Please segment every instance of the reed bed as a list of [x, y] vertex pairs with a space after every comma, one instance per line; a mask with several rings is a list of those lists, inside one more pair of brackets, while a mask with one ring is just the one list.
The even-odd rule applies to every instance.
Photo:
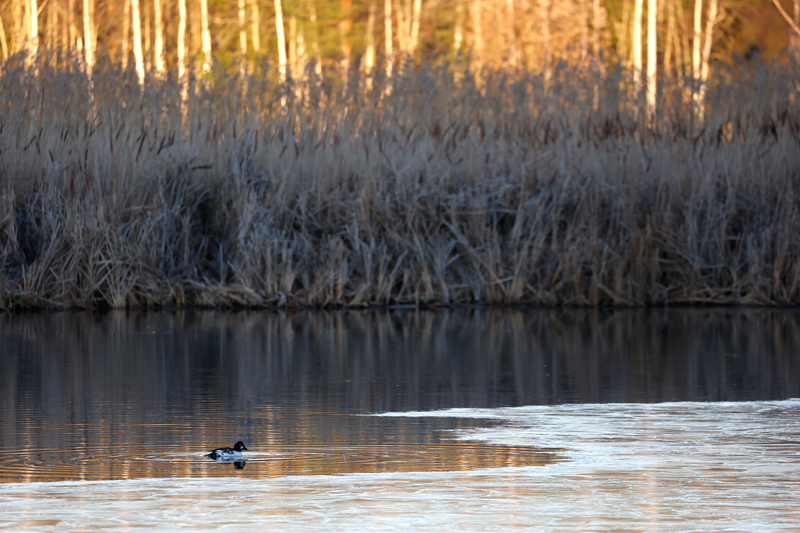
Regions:
[[551, 78], [523, 71], [475, 71], [453, 64], [404, 65], [390, 81], [376, 76], [371, 82], [332, 72], [279, 86], [267, 69], [242, 78], [219, 71], [208, 80], [194, 82], [185, 103], [176, 80], [148, 80], [142, 89], [133, 73], [107, 64], [96, 67], [91, 86], [80, 68], [47, 68], [46, 62], [35, 71], [10, 63], [4, 66], [0, 86], [0, 309], [49, 308], [119, 308], [148, 306], [261, 307], [496, 304], [509, 305], [649, 306], [677, 304], [797, 305], [800, 298], [800, 109], [796, 64], [736, 65], [720, 71], [710, 89], [704, 124], [693, 121], [687, 86], [661, 84], [658, 116], [648, 120], [618, 71], [559, 66]]

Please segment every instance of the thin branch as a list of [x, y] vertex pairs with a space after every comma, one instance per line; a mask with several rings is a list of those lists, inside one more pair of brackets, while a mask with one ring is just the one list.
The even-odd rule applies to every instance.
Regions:
[[777, 0], [772, 0], [775, 5], [781, 14], [790, 25], [793, 30], [800, 36], [800, 27], [795, 23]]

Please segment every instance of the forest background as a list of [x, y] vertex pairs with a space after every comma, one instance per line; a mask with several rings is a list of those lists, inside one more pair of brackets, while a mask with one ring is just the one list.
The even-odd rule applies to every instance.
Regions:
[[800, 0], [782, 7], [777, 0], [439, 0], [17, 0], [7, 0], [0, 5], [0, 42], [4, 61], [19, 51], [36, 52], [42, 47], [81, 54], [90, 68], [101, 56], [135, 68], [141, 78], [146, 72], [184, 74], [193, 70], [210, 70], [212, 62], [254, 64], [270, 59], [297, 75], [312, 61], [317, 69], [327, 65], [371, 71], [381, 59], [385, 70], [398, 55], [428, 61], [466, 54], [478, 64], [548, 70], [559, 61], [622, 61], [637, 76], [651, 60], [642, 56], [651, 53], [666, 76], [686, 78], [710, 60], [729, 61], [737, 54], [773, 59], [789, 46], [798, 44], [796, 28], [800, 27]]
[[639, 306], [689, 304], [799, 305], [800, 301], [800, 46], [800, 0], [784, 6], [777, 0], [386, 0], [382, 1], [196, 0], [6, 0], [0, 6], [0, 182], [0, 309], [194, 306], [215, 307], [525, 305]]

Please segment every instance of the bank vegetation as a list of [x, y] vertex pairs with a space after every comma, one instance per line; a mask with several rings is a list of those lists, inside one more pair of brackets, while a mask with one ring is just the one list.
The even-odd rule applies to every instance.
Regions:
[[665, 81], [658, 92], [658, 114], [652, 115], [621, 69], [559, 66], [545, 76], [522, 69], [474, 69], [469, 62], [400, 63], [389, 78], [309, 69], [302, 82], [280, 81], [267, 69], [242, 76], [235, 66], [195, 82], [188, 94], [174, 76], [140, 82], [135, 70], [99, 62], [88, 79], [78, 60], [66, 69], [61, 58], [57, 69], [43, 60], [33, 70], [25, 60], [7, 62], [0, 78], [0, 309], [168, 306], [346, 306], [494, 304], [515, 305], [646, 306], [680, 304], [796, 305], [800, 298], [800, 126], [796, 63], [741, 62], [718, 68], [699, 119], [690, 87]]

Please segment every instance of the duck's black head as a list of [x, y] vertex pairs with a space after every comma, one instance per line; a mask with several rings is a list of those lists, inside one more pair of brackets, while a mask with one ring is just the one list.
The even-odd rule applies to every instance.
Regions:
[[244, 450], [248, 450], [242, 441], [237, 441], [233, 447], [234, 451], [240, 452]]

